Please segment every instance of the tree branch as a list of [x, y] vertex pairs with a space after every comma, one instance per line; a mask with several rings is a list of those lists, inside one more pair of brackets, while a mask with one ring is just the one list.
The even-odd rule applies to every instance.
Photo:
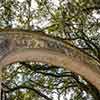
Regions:
[[40, 96], [46, 99], [47, 100], [53, 100], [47, 96], [46, 95], [42, 93], [38, 90], [37, 89], [26, 86], [18, 86], [13, 88], [9, 88], [6, 86], [9, 90], [5, 92], [7, 93], [12, 92], [19, 89], [28, 89], [33, 91]]

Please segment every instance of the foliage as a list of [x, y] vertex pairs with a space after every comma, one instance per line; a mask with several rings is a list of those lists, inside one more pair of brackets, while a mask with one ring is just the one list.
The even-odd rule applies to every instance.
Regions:
[[[99, 29], [100, 23], [100, 1], [98, 0], [0, 0], [0, 27], [3, 28], [15, 28], [31, 30], [39, 30], [43, 31], [47, 34], [48, 34], [52, 35], [56, 37], [60, 37], [66, 41], [68, 41], [80, 49], [96, 59], [96, 60], [100, 60], [100, 27]], [[20, 62], [15, 64], [7, 66], [4, 70], [3, 81], [4, 79], [3, 87], [5, 87], [3, 91], [6, 91], [7, 97], [11, 100], [41, 100], [45, 98], [45, 99], [50, 100], [54, 99], [54, 95], [55, 97], [56, 95], [58, 100], [62, 100], [63, 97], [65, 100], [69, 97], [67, 96], [70, 95], [70, 100], [99, 100], [99, 94], [98, 90], [89, 83], [84, 80], [83, 78], [76, 74], [69, 71], [66, 71], [62, 68], [51, 65], [39, 63], [27, 62]]]
[[[35, 62], [36, 63], [30, 62], [20, 62], [15, 64], [10, 65], [7, 67], [6, 68], [3, 73], [4, 73], [3, 78], [4, 79], [3, 84], [4, 82], [3, 86], [5, 87], [5, 91], [7, 94], [7, 98], [10, 98], [10, 100], [17, 100], [15, 99], [22, 100], [33, 100], [33, 96], [35, 99], [36, 100], [42, 100], [41, 95], [43, 98], [43, 100], [45, 99], [50, 100], [54, 99], [54, 100], [59, 99], [57, 100], [61, 100], [62, 97], [64, 100], [67, 99], [68, 95], [72, 97], [70, 98], [73, 100], [93, 100], [94, 97], [96, 100], [100, 100], [98, 98], [98, 91], [91, 85], [78, 75], [69, 71], [64, 70], [62, 67], [58, 67], [51, 65], [49, 65], [41, 63]], [[55, 99], [54, 95], [56, 96], [56, 99]], [[39, 97], [37, 96], [38, 94], [39, 96]], [[49, 98], [53, 98], [51, 99]], [[8, 85], [5, 85], [6, 84]]]

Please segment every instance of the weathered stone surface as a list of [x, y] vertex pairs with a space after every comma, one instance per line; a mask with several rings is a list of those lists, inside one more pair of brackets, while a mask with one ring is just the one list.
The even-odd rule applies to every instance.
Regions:
[[13, 63], [17, 61], [28, 61], [26, 60], [35, 61], [41, 61], [41, 62], [53, 64], [58, 66], [60, 65], [65, 67], [65, 68], [70, 70], [78, 74], [79, 74], [89, 81], [95, 86], [99, 89], [100, 89], [100, 61], [98, 61], [89, 56], [73, 46], [69, 43], [59, 38], [55, 38], [45, 34], [41, 32], [33, 31], [35, 32], [22, 30], [12, 29], [3, 29], [1, 30], [0, 31], [0, 38], [2, 38], [0, 41], [0, 59], [1, 67]]

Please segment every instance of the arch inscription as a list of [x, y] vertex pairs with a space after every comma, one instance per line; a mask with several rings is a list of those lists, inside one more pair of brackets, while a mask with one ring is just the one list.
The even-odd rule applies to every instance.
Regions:
[[45, 34], [41, 32], [34, 31], [29, 31], [14, 29], [4, 29], [0, 30], [0, 68], [1, 71], [2, 67], [15, 62], [20, 61], [39, 61], [41, 62], [53, 64], [57, 66], [64, 66], [64, 68], [68, 69], [82, 76], [95, 86], [96, 88], [100, 90], [100, 61], [98, 61], [94, 59], [88, 55], [84, 53], [78, 49], [74, 47], [69, 43], [60, 39], [61, 38], [55, 38], [51, 36]]

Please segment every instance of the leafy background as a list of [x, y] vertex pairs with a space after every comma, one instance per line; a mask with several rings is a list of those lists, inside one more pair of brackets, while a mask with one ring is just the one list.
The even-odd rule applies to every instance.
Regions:
[[[15, 28], [27, 30], [31, 30], [35, 31], [35, 30], [44, 32], [55, 37], [59, 37], [66, 41], [70, 42], [72, 44], [94, 58], [95, 60], [99, 61], [100, 59], [100, 5], [100, 1], [98, 0], [0, 0], [0, 28], [6, 28], [10, 29], [11, 28]], [[2, 77], [3, 81], [2, 86], [2, 90], [3, 98], [11, 100], [40, 100], [44, 99], [51, 100], [99, 100], [100, 98], [100, 94], [98, 90], [83, 78], [80, 76], [68, 70], [66, 70], [61, 66], [56, 66], [52, 65], [44, 64], [40, 62], [20, 62], [10, 65], [3, 69], [3, 73]]]

